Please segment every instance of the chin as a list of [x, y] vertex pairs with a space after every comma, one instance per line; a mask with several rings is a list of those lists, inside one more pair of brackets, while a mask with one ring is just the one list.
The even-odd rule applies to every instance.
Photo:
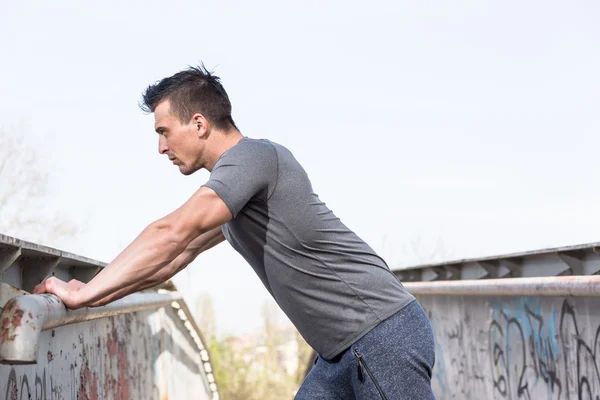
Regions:
[[195, 168], [184, 165], [181, 165], [179, 168], [180, 172], [185, 176], [191, 175], [192, 174], [201, 168]]

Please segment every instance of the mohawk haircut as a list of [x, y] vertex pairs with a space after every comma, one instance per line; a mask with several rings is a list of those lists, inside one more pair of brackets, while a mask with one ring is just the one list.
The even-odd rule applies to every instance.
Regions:
[[161, 80], [147, 88], [140, 103], [140, 108], [144, 111], [150, 113], [154, 112], [158, 104], [167, 99], [170, 101], [170, 112], [177, 116], [182, 124], [187, 124], [195, 113], [200, 113], [219, 130], [227, 130], [232, 127], [238, 129], [231, 116], [231, 104], [229, 98], [218, 77], [209, 72], [202, 63], [197, 67], [191, 67]]

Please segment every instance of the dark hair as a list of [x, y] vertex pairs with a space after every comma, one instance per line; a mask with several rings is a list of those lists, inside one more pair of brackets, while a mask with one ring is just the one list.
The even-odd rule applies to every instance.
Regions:
[[200, 113], [218, 129], [225, 130], [231, 127], [237, 128], [231, 116], [231, 104], [227, 94], [220, 82], [220, 78], [209, 72], [202, 63], [199, 67], [190, 67], [186, 70], [177, 73], [170, 77], [165, 78], [147, 88], [140, 103], [140, 107], [146, 112], [154, 112], [157, 105], [167, 98], [170, 102], [171, 112], [177, 116], [181, 123], [187, 123], [195, 113]]

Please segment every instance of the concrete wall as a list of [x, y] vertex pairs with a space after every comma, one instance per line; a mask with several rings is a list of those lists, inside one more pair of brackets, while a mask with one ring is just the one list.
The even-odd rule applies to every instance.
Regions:
[[432, 384], [438, 400], [459, 399], [598, 399], [600, 395], [600, 357], [596, 357], [600, 349], [600, 298], [510, 297], [450, 296], [446, 295], [426, 296], [420, 295], [419, 299], [429, 316], [434, 330], [436, 342], [436, 362]]
[[212, 398], [200, 354], [183, 323], [172, 307], [165, 307], [158, 310], [133, 313], [55, 328], [42, 333], [36, 365], [0, 365], [0, 399], [14, 400], [23, 399], [47, 400], [154, 399], [158, 400], [175, 399], [192, 399], [207, 400]]

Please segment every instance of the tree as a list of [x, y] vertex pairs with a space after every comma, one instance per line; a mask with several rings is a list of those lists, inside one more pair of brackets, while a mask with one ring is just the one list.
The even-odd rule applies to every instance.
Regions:
[[296, 372], [294, 381], [298, 388], [302, 383], [306, 375], [306, 368], [310, 359], [310, 361], [314, 360], [315, 356], [313, 349], [309, 346], [301, 335], [297, 330], [293, 330], [295, 331], [295, 337], [297, 344], [298, 351]]
[[195, 316], [202, 333], [206, 340], [209, 340], [216, 336], [216, 318], [214, 308], [214, 304], [211, 296], [207, 294], [200, 294], [196, 300], [196, 305]]
[[22, 126], [18, 128], [10, 127], [0, 127], [0, 232], [12, 236], [34, 242], [56, 247], [67, 238], [75, 237], [81, 229], [65, 215], [59, 212], [49, 204], [51, 200], [48, 167], [40, 156], [39, 150], [26, 139], [26, 129]]
[[196, 317], [204, 336], [208, 342], [215, 378], [219, 387], [220, 397], [224, 400], [271, 400], [292, 399], [304, 377], [304, 372], [311, 350], [291, 323], [279, 323], [277, 305], [271, 301], [263, 304], [263, 330], [256, 335], [236, 336], [229, 336], [221, 340], [217, 338], [215, 314], [211, 298], [205, 294], [198, 299], [196, 306]]

